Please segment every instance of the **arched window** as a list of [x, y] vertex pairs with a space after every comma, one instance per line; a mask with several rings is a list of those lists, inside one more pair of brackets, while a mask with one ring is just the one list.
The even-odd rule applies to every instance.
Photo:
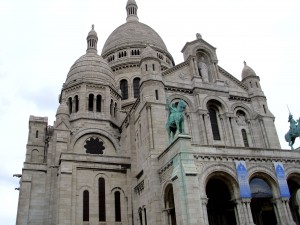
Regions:
[[93, 111], [94, 99], [94, 95], [92, 94], [89, 95], [88, 106], [88, 111]]
[[35, 138], [38, 138], [39, 133], [37, 129], [36, 131]]
[[99, 178], [99, 183], [98, 181], [99, 185], [99, 221], [103, 222], [106, 221], [106, 216], [105, 199], [105, 182], [104, 178]]
[[110, 114], [112, 117], [113, 113], [113, 100], [111, 100], [110, 105]]
[[137, 98], [139, 96], [140, 92], [139, 88], [140, 82], [140, 78], [136, 77], [138, 78], [134, 78], [133, 81], [134, 96], [134, 98]]
[[75, 97], [75, 112], [78, 112], [79, 108], [79, 99], [77, 94]]
[[117, 191], [114, 193], [115, 201], [115, 221], [117, 222], [121, 222], [121, 206], [120, 197], [120, 193], [121, 192]]
[[140, 225], [143, 225], [142, 213], [142, 209], [140, 207], [139, 212]]
[[117, 103], [115, 103], [114, 108], [114, 117], [118, 116], [117, 115]]
[[97, 95], [96, 102], [96, 110], [97, 112], [101, 112], [101, 106], [102, 96], [101, 95]]
[[146, 63], [145, 68], [145, 70], [148, 71], [148, 67]]
[[89, 221], [89, 193], [86, 189], [83, 193], [83, 221]]
[[157, 100], [159, 99], [158, 94], [158, 90], [155, 90], [156, 101]]
[[72, 112], [72, 99], [73, 98], [69, 97], [68, 102], [69, 110], [69, 114], [73, 113]]
[[154, 72], [155, 70], [155, 64], [152, 64], [153, 70]]
[[217, 112], [214, 108], [210, 107], [209, 110], [209, 115], [212, 129], [213, 137], [214, 140], [221, 140], [219, 130], [217, 118]]
[[266, 107], [267, 106], [263, 105], [264, 112], [266, 115], [267, 112]]
[[247, 136], [246, 131], [247, 130], [243, 129], [240, 131], [242, 132], [242, 136], [244, 144], [245, 147], [249, 147], [248, 139]]
[[145, 225], [147, 225], [147, 217], [146, 208], [144, 208], [144, 215], [145, 221]]
[[166, 188], [164, 196], [165, 205], [165, 209], [167, 209], [169, 213], [170, 222], [171, 222], [170, 224], [174, 225], [178, 224], [176, 222], [176, 214], [174, 198], [173, 188], [172, 184], [169, 184]]
[[127, 80], [124, 79], [120, 81], [120, 87], [122, 96], [122, 100], [128, 99], [128, 84]]

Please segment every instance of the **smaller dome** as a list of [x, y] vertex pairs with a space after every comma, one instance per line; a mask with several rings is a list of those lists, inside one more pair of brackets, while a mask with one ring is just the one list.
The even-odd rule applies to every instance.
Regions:
[[126, 7], [130, 5], [136, 5], [137, 7], [137, 4], [135, 0], [128, 0], [126, 6]]
[[148, 45], [147, 46], [143, 51], [141, 57], [143, 58], [141, 59], [148, 58], [157, 58], [156, 52]]
[[97, 34], [95, 30], [94, 29], [94, 25], [92, 25], [92, 29], [91, 30], [88, 34], [88, 37], [86, 38], [89, 38], [89, 36], [96, 36], [97, 38]]
[[247, 65], [245, 61], [244, 62], [244, 67], [242, 71], [242, 80], [243, 80], [248, 77], [252, 77], [255, 76], [255, 77], [257, 76], [253, 69]]
[[108, 64], [102, 57], [95, 53], [86, 53], [86, 54], [82, 56], [77, 60], [75, 62], [70, 69], [69, 73], [68, 73], [66, 81], [66, 85], [74, 81], [84, 79], [95, 82], [99, 82], [110, 85], [115, 86], [114, 76], [112, 71], [109, 65]]
[[62, 101], [57, 110], [56, 115], [56, 116], [61, 115], [65, 115], [69, 116], [69, 110], [67, 105], [65, 101], [66, 100], [62, 100]]

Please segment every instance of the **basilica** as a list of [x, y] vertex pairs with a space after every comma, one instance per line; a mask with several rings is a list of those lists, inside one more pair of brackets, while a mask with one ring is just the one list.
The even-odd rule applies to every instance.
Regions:
[[[215, 47], [197, 34], [194, 39], [182, 44], [183, 62], [176, 64], [162, 39], [154, 29], [139, 21], [136, 0], [128, 0], [126, 6], [127, 17], [125, 23], [116, 28], [107, 39], [100, 54], [98, 50], [98, 38], [94, 25], [87, 36], [87, 51], [71, 66], [59, 95], [59, 103], [54, 124], [48, 124], [48, 117], [30, 116], [26, 155], [20, 179], [17, 225], [292, 225], [300, 224], [299, 198], [300, 180], [300, 152], [281, 149], [274, 122], [275, 118], [270, 109], [258, 75], [245, 63], [240, 77], [234, 77], [219, 65]], [[173, 113], [179, 113], [175, 126], [167, 123]]]

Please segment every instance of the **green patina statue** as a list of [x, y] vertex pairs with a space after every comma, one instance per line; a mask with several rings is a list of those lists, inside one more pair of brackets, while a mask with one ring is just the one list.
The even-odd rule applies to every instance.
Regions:
[[296, 121], [293, 119], [293, 115], [291, 114], [289, 114], [288, 122], [290, 123], [290, 127], [289, 131], [285, 134], [285, 139], [288, 143], [292, 150], [294, 150], [293, 145], [295, 141], [296, 138], [300, 136], [300, 128], [299, 123], [300, 119]]
[[166, 129], [168, 133], [169, 141], [170, 144], [172, 142], [177, 131], [179, 132], [177, 133], [184, 133], [184, 112], [186, 108], [186, 105], [184, 101], [182, 100], [181, 100], [177, 103], [170, 104], [168, 98], [167, 101], [167, 105], [169, 112], [168, 120], [166, 124]]

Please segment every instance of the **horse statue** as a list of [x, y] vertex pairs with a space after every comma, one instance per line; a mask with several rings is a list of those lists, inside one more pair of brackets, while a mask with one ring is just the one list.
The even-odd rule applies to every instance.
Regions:
[[289, 131], [285, 134], [285, 139], [288, 143], [291, 148], [291, 150], [294, 150], [293, 145], [295, 141], [296, 138], [300, 136], [300, 130], [299, 121], [300, 119], [296, 121], [293, 118], [292, 114], [289, 114], [288, 122], [290, 123], [290, 127]]
[[177, 133], [184, 133], [184, 112], [186, 108], [186, 105], [184, 101], [182, 100], [181, 100], [177, 103], [170, 104], [168, 98], [167, 100], [167, 105], [169, 112], [168, 121], [167, 119], [166, 127], [167, 133], [168, 131], [169, 143], [171, 143], [172, 142], [177, 131], [179, 132]]

